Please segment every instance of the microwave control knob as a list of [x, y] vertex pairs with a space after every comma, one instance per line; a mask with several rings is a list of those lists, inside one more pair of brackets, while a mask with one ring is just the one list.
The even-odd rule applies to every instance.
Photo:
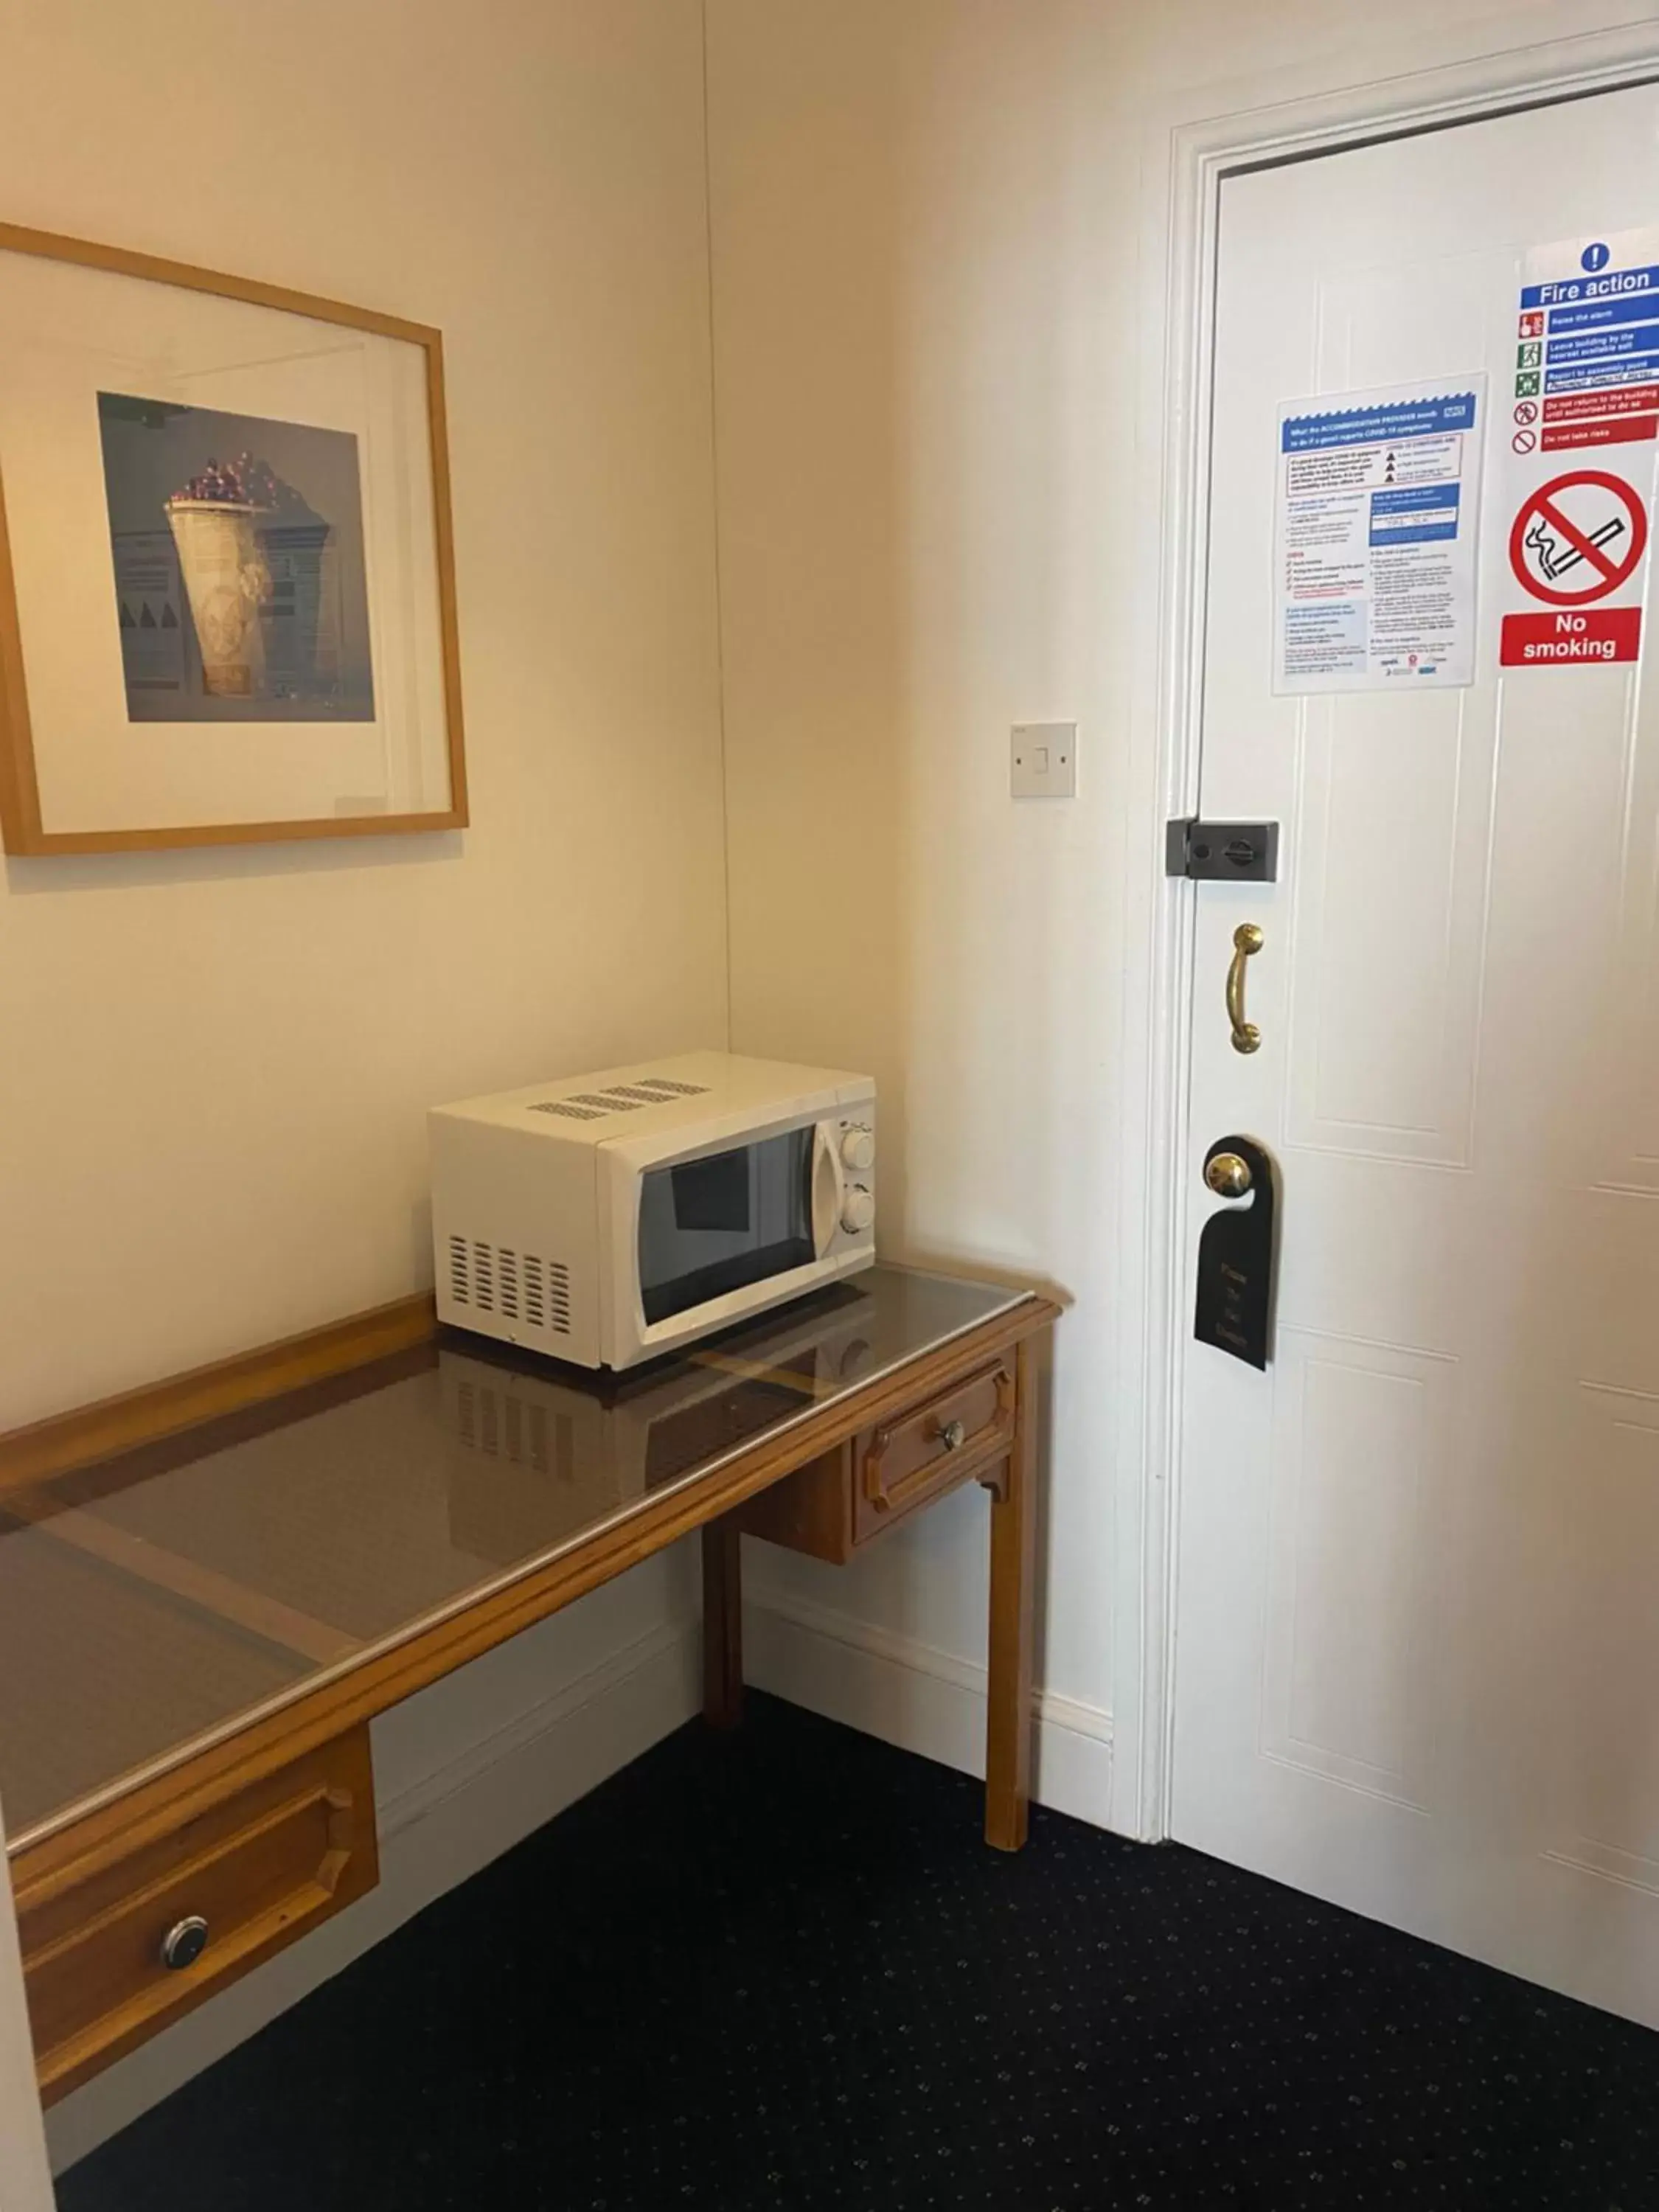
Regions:
[[846, 1193], [841, 1218], [842, 1229], [848, 1234], [858, 1234], [869, 1228], [873, 1219], [874, 1202], [870, 1191], [855, 1188]]
[[869, 1169], [874, 1159], [874, 1139], [869, 1132], [856, 1129], [848, 1133], [842, 1140], [841, 1150], [842, 1161], [849, 1170], [857, 1170]]

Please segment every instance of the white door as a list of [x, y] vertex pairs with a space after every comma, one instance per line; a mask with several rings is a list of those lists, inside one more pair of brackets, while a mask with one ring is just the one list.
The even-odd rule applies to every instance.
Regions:
[[[1207, 1146], [1230, 1132], [1265, 1139], [1282, 1170], [1276, 1357], [1265, 1376], [1205, 1345], [1188, 1344], [1179, 1494], [1173, 1830], [1183, 1842], [1659, 2027], [1659, 722], [1644, 669], [1611, 665], [1498, 673], [1496, 645], [1521, 259], [1527, 247], [1659, 222], [1659, 90], [1638, 88], [1233, 177], [1222, 188], [1202, 777], [1202, 812], [1284, 825], [1277, 883], [1198, 886], [1188, 1172], [1196, 1225], [1223, 1206], [1200, 1183]], [[1276, 407], [1285, 400], [1481, 370], [1491, 376], [1478, 678], [1471, 689], [1285, 699], [1271, 694]], [[1247, 979], [1257, 1054], [1233, 1051], [1222, 997], [1235, 927], [1249, 920], [1265, 934]]]

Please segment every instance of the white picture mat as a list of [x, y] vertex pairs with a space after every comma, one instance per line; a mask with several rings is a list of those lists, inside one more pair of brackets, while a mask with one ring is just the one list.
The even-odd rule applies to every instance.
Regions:
[[[441, 811], [451, 802], [425, 348], [414, 343], [214, 295], [0, 250], [0, 485], [4, 491], [43, 825], [47, 833], [240, 823]], [[128, 718], [97, 404], [100, 389], [352, 433], [359, 442], [375, 716], [368, 722], [131, 722]]]

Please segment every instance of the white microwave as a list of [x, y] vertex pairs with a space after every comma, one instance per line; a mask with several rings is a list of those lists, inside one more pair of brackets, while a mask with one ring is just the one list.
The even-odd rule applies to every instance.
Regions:
[[870, 1266], [875, 1258], [875, 1087], [870, 1078], [709, 1051], [536, 1085], [435, 1109], [429, 1116], [437, 1303], [440, 1321], [590, 1367], [626, 1368]]

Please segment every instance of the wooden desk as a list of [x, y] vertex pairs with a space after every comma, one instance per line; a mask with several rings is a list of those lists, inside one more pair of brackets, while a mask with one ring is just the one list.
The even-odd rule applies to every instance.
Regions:
[[741, 1701], [740, 1531], [842, 1561], [966, 1481], [993, 1492], [986, 1838], [1004, 1850], [1025, 1840], [1030, 1732], [1035, 1347], [1059, 1310], [1031, 1293], [883, 1267], [680, 1357], [617, 1378], [588, 1374], [434, 1326], [429, 1302], [417, 1299], [0, 1439], [0, 1775], [42, 2094], [58, 2097], [373, 1886], [378, 1875], [368, 1722], [373, 1716], [688, 1533], [702, 1529], [708, 1717], [731, 1726]]

